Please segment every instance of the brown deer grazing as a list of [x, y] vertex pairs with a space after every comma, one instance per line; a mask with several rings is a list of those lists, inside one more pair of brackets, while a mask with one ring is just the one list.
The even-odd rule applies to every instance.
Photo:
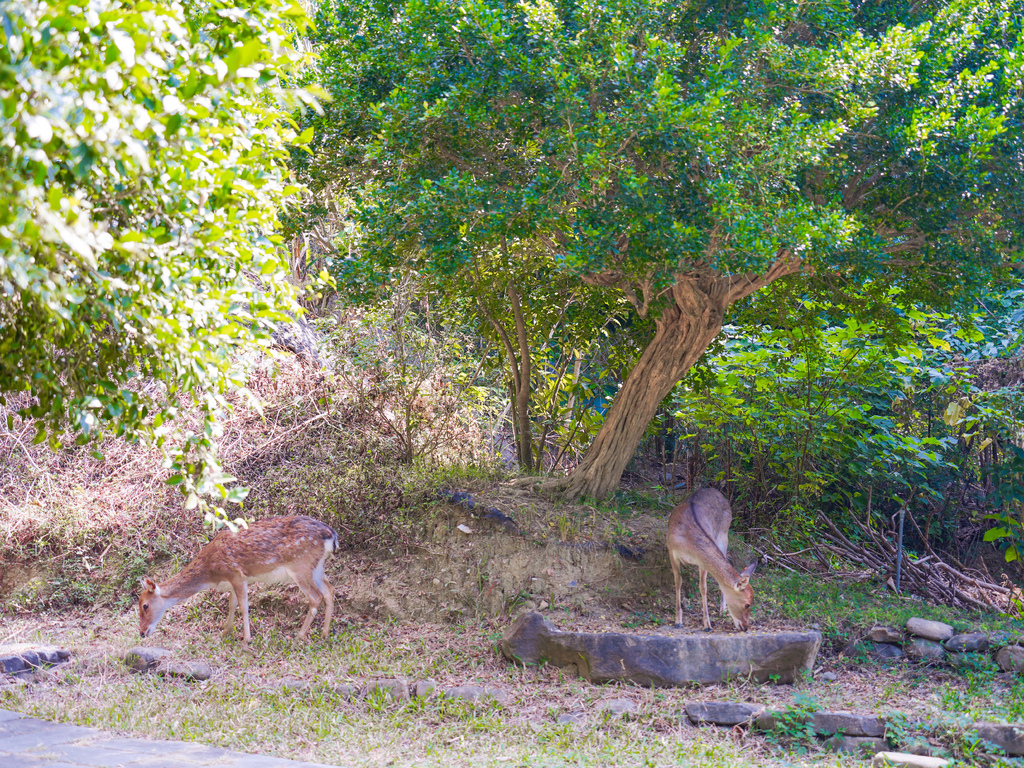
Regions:
[[248, 586], [250, 582], [275, 583], [294, 582], [309, 601], [310, 610], [299, 632], [300, 639], [307, 637], [321, 600], [327, 602], [323, 635], [328, 637], [334, 605], [334, 589], [324, 575], [325, 559], [339, 548], [338, 536], [331, 527], [308, 516], [283, 516], [260, 521], [236, 532], [222, 531], [200, 551], [199, 555], [177, 575], [159, 584], [145, 576], [141, 581], [143, 590], [139, 598], [140, 633], [143, 638], [151, 634], [168, 608], [208, 588], [217, 588], [230, 594], [230, 602], [224, 637], [231, 635], [236, 607], [241, 604], [244, 644], [251, 640], [248, 607]]
[[680, 569], [684, 564], [697, 565], [699, 572], [699, 582], [703, 611], [703, 624], [706, 631], [711, 631], [707, 597], [707, 573], [711, 573], [721, 589], [723, 614], [727, 609], [737, 628], [744, 631], [749, 628], [753, 594], [749, 581], [756, 567], [756, 560], [738, 574], [726, 557], [729, 529], [732, 517], [730, 506], [725, 496], [714, 488], [698, 489], [685, 501], [674, 509], [669, 518], [667, 544], [676, 587], [676, 628], [682, 628], [681, 588], [682, 580]]

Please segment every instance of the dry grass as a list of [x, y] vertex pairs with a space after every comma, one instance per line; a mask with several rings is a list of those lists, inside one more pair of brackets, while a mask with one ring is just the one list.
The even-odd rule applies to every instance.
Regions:
[[[106, 728], [137, 736], [190, 740], [239, 750], [328, 763], [360, 766], [603, 765], [686, 765], [699, 766], [852, 765], [857, 763], [824, 754], [797, 757], [782, 754], [760, 736], [740, 730], [695, 728], [684, 718], [683, 705], [692, 700], [748, 700], [783, 707], [792, 695], [792, 688], [739, 683], [688, 690], [654, 690], [625, 685], [592, 686], [552, 668], [526, 669], [506, 663], [494, 650], [500, 626], [424, 626], [367, 622], [339, 627], [330, 639], [297, 645], [282, 632], [298, 614], [268, 612], [270, 600], [264, 600], [251, 651], [215, 634], [222, 616], [206, 598], [179, 612], [158, 642], [182, 658], [210, 660], [216, 670], [212, 680], [200, 684], [129, 674], [120, 659], [134, 643], [134, 617], [126, 615], [95, 618], [87, 615], [7, 622], [7, 628], [21, 632], [17, 640], [56, 643], [75, 650], [73, 663], [37, 676], [34, 682], [0, 687], [0, 706], [47, 718]], [[450, 702], [437, 698], [401, 704], [377, 696], [347, 701], [330, 692], [332, 684], [362, 682], [383, 677], [436, 680], [439, 686], [482, 684], [499, 686], [509, 694], [505, 705]], [[622, 719], [600, 715], [596, 705], [606, 698], [627, 698], [637, 705], [637, 715]], [[587, 712], [587, 720], [581, 727], [555, 723], [560, 713]], [[285, 678], [313, 682], [312, 689], [288, 692], [276, 685]]]

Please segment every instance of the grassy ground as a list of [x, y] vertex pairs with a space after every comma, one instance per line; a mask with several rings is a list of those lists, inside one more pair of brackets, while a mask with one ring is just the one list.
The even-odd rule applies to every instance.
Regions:
[[[779, 738], [746, 731], [692, 727], [682, 711], [688, 700], [751, 701], [776, 708], [847, 710], [891, 715], [897, 734], [908, 717], [947, 725], [932, 736], [970, 764], [973, 746], [957, 736], [957, 725], [979, 719], [1018, 722], [1024, 720], [1024, 682], [1002, 674], [980, 656], [960, 671], [903, 664], [884, 666], [863, 658], [839, 657], [828, 644], [819, 658], [818, 678], [787, 687], [738, 682], [687, 690], [649, 690], [626, 685], [591, 685], [552, 668], [526, 669], [507, 663], [495, 649], [507, 620], [458, 625], [396, 624], [343, 615], [330, 637], [303, 644], [290, 639], [302, 612], [293, 590], [265, 590], [254, 601], [254, 642], [249, 650], [218, 635], [225, 604], [217, 595], [201, 596], [172, 611], [151, 643], [173, 650], [177, 658], [209, 660], [216, 672], [210, 682], [196, 683], [129, 674], [120, 659], [138, 641], [134, 613], [59, 613], [46, 616], [5, 615], [0, 642], [36, 641], [61, 645], [74, 651], [73, 663], [36, 675], [34, 681], [0, 684], [0, 706], [55, 720], [105, 728], [137, 736], [189, 740], [246, 751], [348, 766], [654, 766], [669, 765], [704, 766], [864, 765], [860, 759], [826, 754], [795, 730]], [[910, 615], [934, 616], [964, 626], [978, 626], [978, 618], [892, 599], [861, 585], [818, 585], [793, 574], [767, 572], [760, 581], [758, 629], [788, 626], [816, 616], [828, 635], [830, 623], [853, 612], [868, 625], [876, 618], [896, 625]], [[392, 677], [436, 680], [439, 686], [482, 684], [499, 686], [509, 694], [506, 703], [477, 705], [434, 698], [401, 704], [376, 695], [347, 701], [332, 691], [335, 685]], [[598, 712], [601, 699], [626, 698], [637, 704], [637, 715], [618, 719]], [[645, 616], [625, 613], [604, 622], [610, 628], [644, 625]], [[559, 714], [586, 712], [583, 725], [557, 724]], [[314, 684], [312, 688], [292, 692], [279, 686], [287, 678]], [[576, 623], [566, 612], [554, 610], [550, 617], [565, 629]], [[1020, 632], [1020, 626], [990, 618], [987, 623]], [[831, 647], [840, 643], [844, 633], [833, 628]], [[821, 681], [824, 671], [836, 672], [835, 682]]]

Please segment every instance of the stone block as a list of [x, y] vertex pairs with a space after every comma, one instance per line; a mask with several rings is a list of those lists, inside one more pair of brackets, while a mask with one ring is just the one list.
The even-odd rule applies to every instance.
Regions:
[[898, 630], [891, 627], [880, 625], [876, 625], [867, 631], [867, 638], [874, 642], [898, 644], [903, 641], [903, 633]]
[[871, 768], [944, 768], [949, 765], [949, 761], [938, 757], [924, 756], [907, 753], [884, 751], [876, 754], [871, 763]]
[[998, 746], [1009, 756], [1017, 756], [1024, 755], [1024, 725], [989, 723], [975, 723], [973, 727], [979, 737]]
[[140, 647], [133, 648], [126, 652], [124, 659], [126, 665], [132, 672], [143, 673], [148, 672], [154, 669], [163, 661], [170, 659], [173, 655], [170, 650], [156, 647]]
[[907, 623], [907, 631], [912, 635], [939, 642], [943, 642], [954, 635], [954, 630], [952, 626], [941, 622], [928, 620], [920, 618], [910, 618]]
[[437, 685], [433, 679], [415, 681], [410, 687], [410, 694], [412, 698], [421, 699], [429, 698], [434, 695]]
[[1002, 671], [1007, 672], [1024, 672], [1024, 647], [1014, 645], [1001, 648], [997, 653], [995, 657], [996, 662]]
[[885, 732], [885, 724], [879, 717], [872, 715], [861, 715], [845, 711], [829, 712], [820, 711], [813, 714], [812, 720], [815, 731], [821, 735], [838, 734], [857, 737], [883, 737]]
[[919, 637], [913, 637], [902, 648], [909, 658], [926, 661], [940, 661], [944, 659], [945, 655], [945, 650], [940, 642]]
[[70, 660], [70, 651], [54, 646], [25, 643], [0, 645], [0, 673], [14, 674], [40, 667], [56, 665]]
[[213, 673], [212, 667], [204, 662], [195, 662], [166, 660], [159, 663], [154, 669], [155, 673], [192, 681], [202, 681], [210, 679]]
[[700, 725], [709, 723], [720, 726], [732, 726], [751, 722], [760, 714], [765, 711], [765, 706], [746, 703], [720, 702], [694, 702], [685, 704], [685, 710], [690, 721], [696, 725]]
[[637, 706], [634, 701], [627, 699], [608, 699], [598, 703], [596, 707], [599, 712], [608, 712], [615, 716], [621, 716], [629, 714], [635, 714], [637, 711]]
[[362, 697], [369, 696], [381, 690], [386, 697], [392, 700], [402, 702], [407, 702], [411, 700], [409, 687], [406, 681], [398, 679], [383, 679], [370, 681], [366, 684], [362, 691]]
[[521, 615], [503, 637], [500, 646], [506, 658], [526, 664], [548, 663], [561, 667], [574, 666], [581, 677], [596, 683], [623, 681], [654, 687], [684, 686], [691, 683], [713, 683], [741, 677], [763, 682], [773, 681], [790, 683], [811, 670], [821, 644], [820, 632], [747, 633], [727, 634], [712, 633], [657, 635], [617, 633], [562, 632], [539, 613], [529, 612]]
[[984, 633], [978, 632], [955, 635], [944, 642], [944, 647], [949, 651], [953, 653], [970, 653], [983, 652], [988, 650], [990, 644], [988, 638]]

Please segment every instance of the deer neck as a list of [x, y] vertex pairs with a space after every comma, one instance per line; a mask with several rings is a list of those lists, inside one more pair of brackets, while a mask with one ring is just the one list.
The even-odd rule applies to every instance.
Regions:
[[157, 588], [157, 594], [166, 600], [172, 605], [214, 585], [213, 580], [199, 568], [195, 567], [198, 561], [194, 561], [175, 576], [159, 584]]

